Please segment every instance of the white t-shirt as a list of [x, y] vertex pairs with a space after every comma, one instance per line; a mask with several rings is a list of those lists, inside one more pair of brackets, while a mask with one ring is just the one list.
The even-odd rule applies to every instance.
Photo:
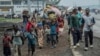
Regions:
[[90, 15], [89, 16], [83, 15], [84, 22], [84, 26], [83, 30], [86, 31], [88, 31], [93, 30], [93, 26], [90, 27], [88, 26], [93, 24], [93, 22], [92, 21], [94, 17]]

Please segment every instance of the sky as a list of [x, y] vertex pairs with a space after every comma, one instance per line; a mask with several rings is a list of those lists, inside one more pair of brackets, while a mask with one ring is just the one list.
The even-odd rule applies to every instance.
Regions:
[[78, 6], [82, 6], [95, 5], [99, 5], [100, 4], [100, 0], [61, 0], [59, 4], [59, 5], [68, 6], [72, 6], [76, 4]]

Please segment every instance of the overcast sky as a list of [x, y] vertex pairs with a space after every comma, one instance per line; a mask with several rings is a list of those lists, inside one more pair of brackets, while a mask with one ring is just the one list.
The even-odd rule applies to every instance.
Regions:
[[58, 4], [61, 5], [68, 6], [72, 6], [76, 4], [77, 6], [81, 6], [94, 5], [99, 5], [100, 3], [100, 1], [98, 0], [60, 0], [62, 1]]

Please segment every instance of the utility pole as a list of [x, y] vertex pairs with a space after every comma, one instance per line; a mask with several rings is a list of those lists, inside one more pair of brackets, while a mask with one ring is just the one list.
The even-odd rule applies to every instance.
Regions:
[[27, 0], [28, 4], [28, 9], [30, 16], [31, 14], [31, 5], [30, 0]]
[[39, 0], [37, 0], [37, 8], [39, 12]]

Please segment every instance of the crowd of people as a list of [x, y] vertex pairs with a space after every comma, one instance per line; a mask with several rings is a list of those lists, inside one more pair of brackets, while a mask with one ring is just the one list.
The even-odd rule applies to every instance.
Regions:
[[[87, 51], [90, 44], [91, 49], [92, 47], [93, 49], [93, 25], [95, 24], [95, 20], [93, 16], [94, 15], [91, 15], [89, 7], [88, 9], [87, 7], [83, 13], [83, 11], [81, 7], [77, 7], [79, 8], [75, 8], [71, 11], [70, 9], [68, 16], [67, 14], [67, 19], [69, 27], [69, 33], [68, 31], [69, 35], [71, 33], [73, 37], [73, 48], [78, 48], [76, 47], [80, 46], [80, 41], [83, 41], [83, 39], [85, 40], [85, 46], [84, 50]], [[83, 35], [85, 37], [83, 38], [82, 37]], [[89, 45], [88, 43], [89, 41]]]
[[[58, 43], [59, 43], [59, 36], [62, 31], [63, 33], [64, 27], [64, 17], [59, 16], [54, 13], [56, 12], [50, 11], [46, 12], [45, 10], [44, 13], [42, 17], [40, 15], [38, 12], [39, 11], [34, 11], [33, 15], [31, 18], [27, 11], [24, 11], [23, 14], [23, 24], [19, 29], [18, 25], [13, 25], [13, 29], [12, 36], [11, 36], [6, 32], [5, 32], [3, 40], [3, 44], [4, 56], [10, 56], [11, 54], [11, 48], [10, 43], [13, 44], [14, 49], [14, 53], [19, 56], [21, 56], [21, 49], [22, 45], [26, 44], [25, 43], [25, 40], [28, 39], [28, 56], [33, 56], [34, 52], [35, 52], [35, 48], [38, 47], [40, 49], [44, 48], [45, 43], [44, 43], [45, 41], [47, 45], [51, 46], [51, 48], [56, 48]], [[80, 44], [78, 43], [83, 40], [82, 36], [84, 33], [85, 45], [85, 51], [89, 50], [88, 49], [88, 45], [89, 46], [88, 42], [90, 42], [90, 47], [93, 48], [93, 28], [92, 30], [94, 23], [95, 25], [95, 20], [93, 16], [90, 13], [90, 11], [88, 7], [85, 11], [86, 12], [82, 12], [82, 8], [80, 7], [76, 8], [71, 9], [73, 10], [67, 11], [64, 15], [68, 22], [69, 28], [68, 34], [72, 34], [73, 40], [73, 48], [77, 48]]]

